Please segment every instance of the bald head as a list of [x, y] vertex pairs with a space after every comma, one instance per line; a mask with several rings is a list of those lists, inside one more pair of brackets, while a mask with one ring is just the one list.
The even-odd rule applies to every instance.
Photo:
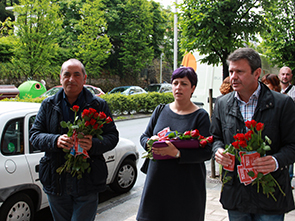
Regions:
[[290, 68], [286, 66], [285, 66], [281, 68], [279, 73], [279, 77], [282, 88], [284, 89], [291, 83], [293, 75], [292, 72], [291, 68]]

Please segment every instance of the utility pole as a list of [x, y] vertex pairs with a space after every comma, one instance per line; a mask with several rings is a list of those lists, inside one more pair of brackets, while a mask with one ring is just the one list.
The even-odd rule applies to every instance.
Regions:
[[178, 32], [177, 27], [178, 20], [177, 15], [177, 0], [175, 0], [175, 4], [174, 8], [175, 6], [174, 22], [174, 70], [177, 69], [177, 53], [178, 55], [177, 50], [178, 52], [177, 43], [177, 37], [178, 33], [176, 32]]

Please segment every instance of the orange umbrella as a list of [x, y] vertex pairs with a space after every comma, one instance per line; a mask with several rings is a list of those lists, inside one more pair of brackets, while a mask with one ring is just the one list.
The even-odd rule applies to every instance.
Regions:
[[187, 67], [192, 67], [196, 72], [197, 67], [197, 63], [195, 58], [193, 54], [190, 52], [186, 54], [183, 58], [181, 65]]

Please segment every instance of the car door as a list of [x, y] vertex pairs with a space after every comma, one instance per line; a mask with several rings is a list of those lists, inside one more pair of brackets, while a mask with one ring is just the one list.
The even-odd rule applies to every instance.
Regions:
[[[32, 126], [36, 116], [36, 113], [30, 113], [25, 116], [24, 121], [24, 135], [25, 151], [25, 155], [30, 171], [33, 183], [39, 186], [41, 190], [43, 189], [42, 185], [39, 179], [39, 165], [40, 159], [44, 156], [44, 152], [42, 152], [39, 150], [34, 149], [30, 142], [29, 141], [29, 131]], [[42, 191], [42, 195], [41, 203], [41, 207], [44, 207], [48, 205], [47, 198], [46, 194]]]

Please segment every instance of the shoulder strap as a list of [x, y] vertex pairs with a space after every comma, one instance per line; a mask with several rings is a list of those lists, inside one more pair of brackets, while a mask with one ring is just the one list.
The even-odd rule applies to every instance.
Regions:
[[294, 85], [289, 85], [288, 87], [283, 94], [287, 94], [291, 89], [293, 86]]
[[155, 116], [156, 122], [160, 114], [164, 108], [166, 104], [160, 104], [159, 108], [158, 108]]

